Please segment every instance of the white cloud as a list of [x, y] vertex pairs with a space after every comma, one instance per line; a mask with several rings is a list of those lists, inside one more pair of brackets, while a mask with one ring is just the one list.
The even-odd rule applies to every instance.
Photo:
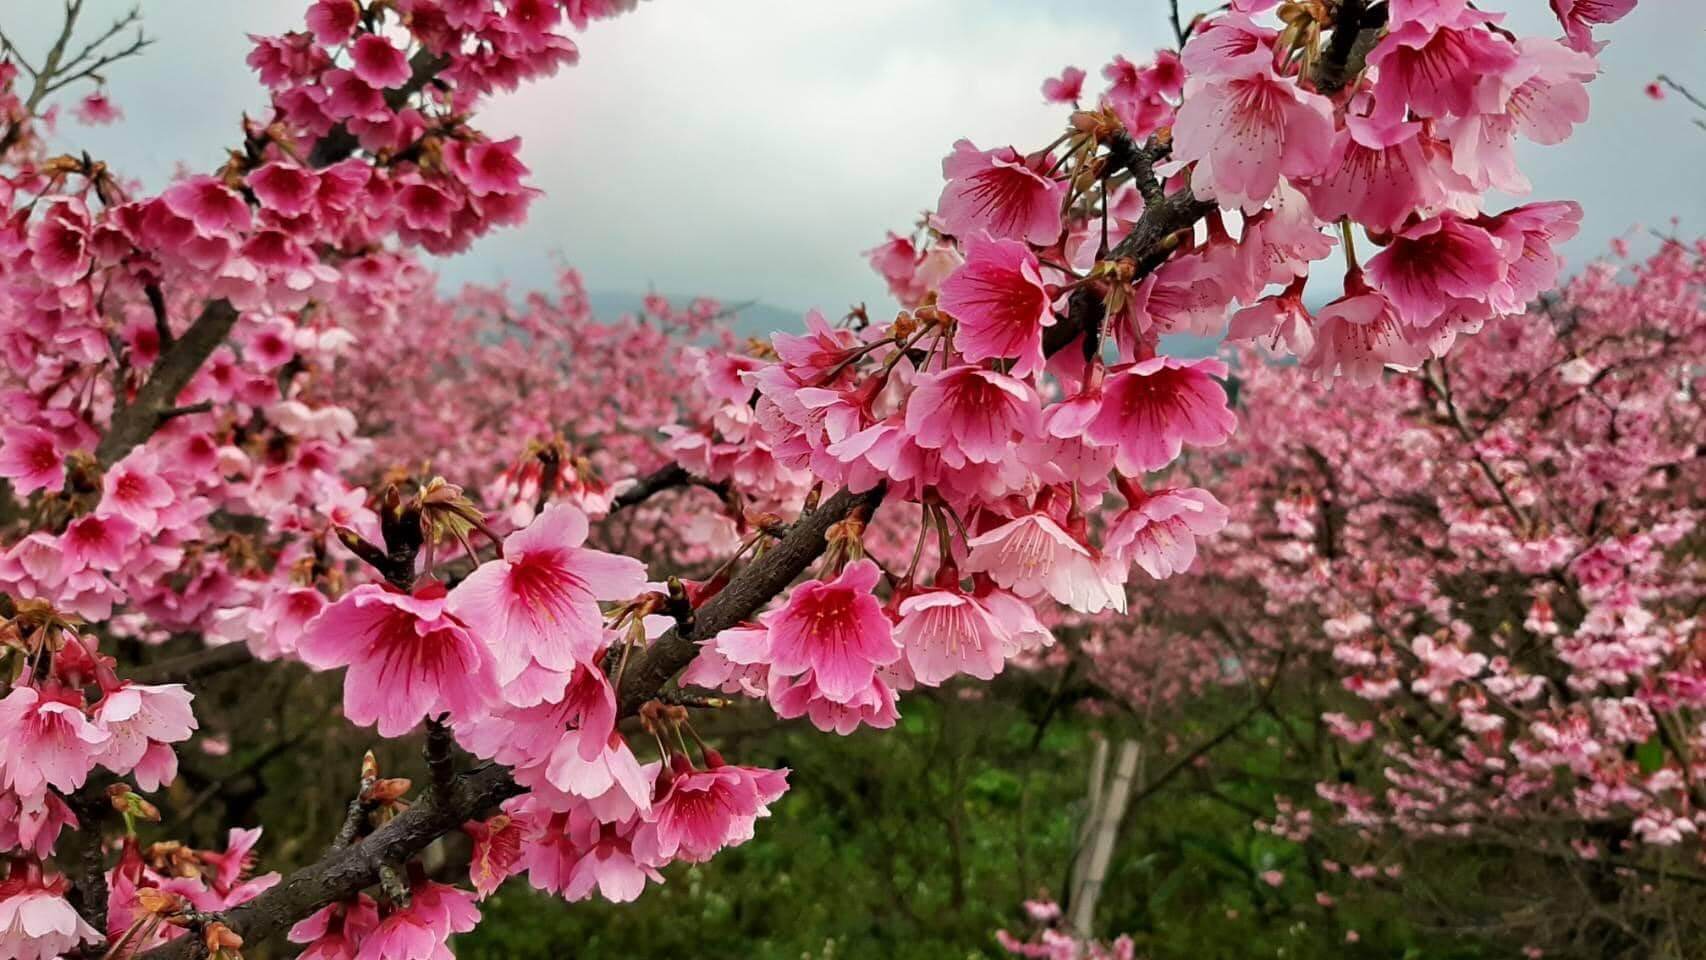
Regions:
[[[553, 251], [580, 267], [594, 288], [699, 293], [837, 310], [858, 299], [886, 306], [880, 284], [857, 255], [892, 228], [905, 230], [940, 191], [939, 162], [956, 138], [1038, 147], [1059, 132], [1065, 113], [1040, 103], [1039, 82], [1070, 63], [1095, 73], [1116, 52], [1138, 57], [1169, 39], [1161, 1], [1109, 0], [653, 0], [625, 18], [595, 25], [581, 38], [582, 64], [489, 105], [480, 122], [495, 135], [524, 134], [526, 159], [545, 193], [525, 227], [499, 232], [444, 266], [449, 279], [546, 283]], [[1699, 56], [1706, 4], [1649, 1], [1602, 34], [1611, 40], [1594, 93], [1593, 119], [1566, 145], [1526, 151], [1535, 198], [1579, 198], [1588, 212], [1583, 235], [1569, 251], [1578, 263], [1637, 221], [1662, 228], [1677, 214], [1686, 233], [1706, 230], [1706, 141], [1678, 99], [1655, 105], [1640, 90], [1660, 70], [1706, 90]], [[158, 184], [179, 160], [210, 169], [237, 138], [237, 115], [264, 102], [245, 65], [246, 33], [284, 30], [298, 22], [301, 0], [237, 3], [226, 0], [143, 0], [148, 27], [161, 41], [142, 59], [113, 69], [114, 94], [128, 116], [119, 128], [89, 131], [68, 127], [65, 139]], [[42, 2], [2, 16], [8, 34], [44, 43], [58, 4]], [[1550, 33], [1555, 31], [1540, 0], [1511, 0], [1513, 26]], [[126, 0], [89, 0], [91, 24], [127, 8]]]

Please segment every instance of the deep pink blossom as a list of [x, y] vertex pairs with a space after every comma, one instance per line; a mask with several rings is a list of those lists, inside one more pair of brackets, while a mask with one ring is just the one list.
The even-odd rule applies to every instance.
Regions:
[[300, 960], [354, 960], [362, 942], [379, 923], [378, 905], [371, 897], [359, 892], [353, 899], [329, 904], [293, 925], [286, 936], [290, 942], [307, 945], [298, 956]]
[[471, 145], [455, 142], [446, 147], [446, 161], [474, 195], [513, 194], [523, 191], [522, 180], [529, 170], [516, 156], [521, 142], [519, 137], [512, 137], [506, 140], [479, 142]]
[[1483, 228], [1449, 213], [1408, 226], [1366, 264], [1367, 274], [1374, 284], [1393, 304], [1401, 321], [1415, 327], [1428, 327], [1459, 300], [1485, 303], [1492, 289], [1504, 279], [1506, 266], [1493, 235]]
[[659, 863], [675, 860], [704, 863], [724, 847], [739, 845], [753, 837], [755, 820], [769, 815], [769, 806], [787, 790], [787, 770], [770, 770], [723, 764], [721, 758], [712, 750], [705, 769], [694, 769], [678, 754], [675, 765], [662, 767], [659, 776], [659, 794], [653, 805], [653, 818], [641, 825], [634, 850], [647, 861]]
[[82, 202], [73, 198], [52, 197], [46, 200], [30, 231], [29, 245], [32, 255], [30, 266], [35, 274], [50, 284], [66, 286], [86, 277], [93, 263], [88, 212]]
[[373, 33], [365, 33], [358, 37], [349, 50], [354, 74], [368, 84], [381, 89], [402, 86], [410, 77], [410, 68], [406, 54], [383, 37]]
[[251, 222], [249, 207], [238, 195], [218, 179], [210, 176], [199, 176], [177, 183], [162, 194], [162, 200], [172, 212], [189, 221], [204, 234], [225, 233], [239, 233], [248, 229]]
[[1637, 0], [1550, 0], [1550, 5], [1563, 27], [1572, 48], [1593, 53], [1599, 45], [1593, 40], [1592, 31], [1593, 26], [1616, 22], [1634, 9]]
[[263, 165], [249, 174], [246, 182], [263, 207], [286, 217], [296, 217], [309, 212], [313, 207], [321, 180], [314, 172], [291, 163], [275, 161]]
[[360, 22], [360, 8], [356, 0], [317, 0], [309, 8], [306, 15], [306, 23], [316, 42], [327, 47], [336, 46], [346, 42]]
[[511, 812], [515, 806], [513, 801], [505, 806], [505, 811], [483, 821], [471, 821], [463, 825], [463, 830], [472, 838], [473, 846], [469, 866], [470, 880], [479, 899], [483, 900], [493, 892], [509, 877], [521, 869], [522, 843], [526, 830], [526, 822]]
[[26, 496], [37, 490], [58, 491], [63, 484], [65, 477], [64, 457], [53, 434], [36, 427], [12, 424], [0, 430], [0, 476], [9, 479], [15, 496]]
[[773, 675], [768, 685], [767, 698], [778, 718], [787, 719], [806, 717], [820, 731], [848, 735], [861, 726], [883, 729], [891, 728], [899, 718], [894, 689], [880, 674], [874, 675], [869, 684], [845, 701], [838, 701], [825, 696], [811, 674], [807, 673], [797, 678], [790, 679]]
[[1083, 69], [1073, 66], [1066, 66], [1058, 77], [1051, 77], [1044, 80], [1041, 89], [1045, 102], [1067, 104], [1076, 104], [1080, 98], [1086, 74]]
[[1086, 436], [1095, 443], [1117, 447], [1117, 464], [1123, 473], [1134, 474], [1157, 470], [1176, 460], [1183, 446], [1215, 446], [1223, 443], [1236, 427], [1236, 419], [1228, 407], [1225, 391], [1213, 378], [1227, 376], [1226, 364], [1214, 359], [1184, 360], [1169, 357], [1156, 357], [1140, 362], [1109, 378], [1104, 386], [1101, 409], [1086, 429]]
[[1440, 119], [1477, 113], [1479, 96], [1488, 83], [1499, 83], [1518, 60], [1515, 45], [1486, 27], [1498, 17], [1464, 8], [1446, 24], [1431, 24], [1417, 19], [1398, 24], [1385, 35], [1368, 55], [1368, 65], [1377, 71], [1374, 93], [1376, 118], [1386, 126], [1405, 119], [1406, 110], [1418, 117]]
[[954, 467], [968, 462], [989, 463], [1003, 459], [1010, 451], [1015, 438], [1033, 433], [1041, 419], [1035, 391], [1025, 382], [976, 365], [967, 364], [918, 378], [907, 404], [906, 425], [919, 446], [941, 451], [945, 462]]
[[396, 907], [362, 938], [355, 960], [392, 960], [397, 957], [412, 960], [435, 960], [449, 955], [447, 943], [451, 935], [473, 930], [481, 917], [472, 893], [428, 880], [421, 880], [411, 885], [408, 905]]
[[111, 124], [123, 119], [123, 111], [112, 102], [105, 89], [100, 88], [84, 96], [73, 111], [80, 123], [91, 126], [101, 126]]

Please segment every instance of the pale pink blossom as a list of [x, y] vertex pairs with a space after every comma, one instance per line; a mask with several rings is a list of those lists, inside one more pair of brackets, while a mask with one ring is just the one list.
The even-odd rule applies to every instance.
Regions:
[[986, 680], [992, 678], [1004, 668], [1009, 633], [995, 614], [980, 598], [954, 588], [931, 590], [915, 594], [901, 601], [895, 635], [903, 648], [915, 679], [926, 686], [935, 686], [955, 675], [964, 674]]
[[996, 358], [1017, 358], [1010, 374], [1022, 377], [1042, 368], [1044, 360], [1042, 346], [1043, 330], [1056, 322], [1036, 257], [1025, 244], [1010, 240], [990, 240], [973, 237], [966, 241], [966, 261], [942, 283], [938, 305], [958, 322], [954, 343], [968, 361]]
[[501, 556], [480, 566], [449, 593], [448, 607], [493, 653], [499, 682], [507, 684], [533, 662], [550, 671], [563, 672], [590, 659], [604, 645], [603, 618], [598, 602], [628, 599], [645, 589], [645, 566], [637, 560], [583, 547], [588, 529], [585, 515], [571, 505], [550, 504], [528, 527], [506, 536]]
[[1166, 489], [1147, 494], [1132, 490], [1133, 500], [1112, 522], [1102, 544], [1107, 555], [1123, 567], [1135, 563], [1154, 579], [1163, 579], [1189, 570], [1197, 555], [1197, 538], [1218, 533], [1228, 523], [1229, 511], [1206, 490], [1194, 487]]
[[1044, 593], [1082, 613], [1098, 613], [1110, 607], [1123, 613], [1125, 606], [1123, 578], [1111, 578], [1085, 544], [1067, 532], [1045, 513], [1032, 511], [971, 538], [965, 569], [971, 573], [986, 573], [998, 584], [1027, 599]]
[[66, 794], [82, 786], [111, 739], [110, 733], [84, 715], [79, 693], [43, 691], [29, 686], [16, 686], [0, 702], [0, 729], [7, 733], [0, 741], [0, 786], [25, 797], [34, 796], [49, 786]]
[[1178, 164], [1195, 164], [1190, 181], [1196, 196], [1253, 214], [1274, 194], [1282, 176], [1304, 178], [1315, 176], [1325, 170], [1333, 137], [1332, 106], [1326, 98], [1266, 71], [1211, 80], [1194, 88], [1189, 84], [1174, 127], [1173, 155]]
[[326, 608], [309, 623], [297, 647], [298, 656], [318, 670], [349, 666], [344, 682], [344, 706], [347, 719], [360, 726], [376, 725], [381, 736], [396, 737], [415, 727], [425, 716], [448, 713], [461, 718], [482, 709], [497, 693], [491, 654], [461, 623], [446, 612], [442, 586], [433, 584], [412, 596], [374, 585], [359, 586]]
[[1049, 159], [1033, 165], [1010, 146], [981, 152], [968, 140], [961, 139], [942, 165], [944, 178], [948, 181], [937, 204], [937, 213], [947, 232], [966, 239], [985, 234], [991, 238], [1024, 241], [1044, 247], [1058, 239], [1062, 228], [1061, 207], [1068, 184], [1045, 175]]

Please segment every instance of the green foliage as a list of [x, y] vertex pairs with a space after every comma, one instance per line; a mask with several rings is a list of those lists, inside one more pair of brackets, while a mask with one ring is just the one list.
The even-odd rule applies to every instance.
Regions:
[[[898, 728], [834, 738], [797, 723], [772, 726], [759, 714], [729, 716], [706, 736], [742, 762], [789, 766], [793, 787], [751, 842], [702, 865], [671, 867], [664, 886], [650, 888], [636, 904], [563, 903], [514, 881], [483, 905], [489, 920], [456, 944], [463, 960], [541, 960], [558, 957], [737, 956], [759, 960], [818, 958], [893, 960], [1005, 956], [992, 937], [998, 927], [1024, 932], [1021, 900], [1058, 894], [1068, 869], [1085, 795], [1092, 736], [1132, 736], [1128, 722], [1069, 713], [1055, 718], [1034, 750], [1035, 714], [1003, 699], [963, 698], [951, 689], [934, 699], [914, 696]], [[1101, 932], [1133, 934], [1140, 957], [1477, 958], [1477, 950], [1432, 940], [1403, 923], [1405, 886], [1359, 882], [1325, 871], [1308, 849], [1252, 827], [1253, 818], [1271, 814], [1275, 783], [1312, 775], [1289, 764], [1278, 723], [1264, 716], [1216, 750], [1216, 784], [1187, 772], [1134, 807], [1127, 818], [1099, 910]], [[1207, 721], [1176, 729], [1181, 744], [1199, 743], [1219, 727]], [[1433, 880], [1449, 887], [1464, 866], [1446, 862]], [[1276, 889], [1259, 877], [1266, 870], [1283, 870], [1286, 881]], [[1172, 760], [1162, 757], [1145, 765], [1151, 777]], [[1317, 904], [1318, 889], [1334, 893], [1334, 907]]]

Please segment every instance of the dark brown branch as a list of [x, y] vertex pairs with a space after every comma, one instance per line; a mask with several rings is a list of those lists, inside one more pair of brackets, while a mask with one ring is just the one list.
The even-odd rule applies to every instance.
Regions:
[[673, 463], [639, 479], [636, 484], [614, 498], [612, 504], [611, 512], [637, 505], [666, 490], [688, 485], [691, 480], [690, 474], [678, 464]]
[[159, 357], [148, 378], [131, 401], [115, 413], [109, 428], [96, 449], [97, 458], [104, 465], [111, 465], [151, 436], [161, 423], [161, 415], [170, 409], [203, 363], [226, 338], [237, 320], [238, 312], [226, 299], [218, 299], [208, 303], [187, 331]]
[[612, 513], [641, 504], [658, 494], [671, 489], [688, 486], [700, 486], [724, 497], [729, 489], [727, 483], [713, 482], [693, 475], [678, 464], [672, 463], [638, 479], [635, 484], [614, 498], [611, 509]]
[[1371, 10], [1366, 0], [1340, 0], [1334, 12], [1333, 31], [1323, 58], [1316, 67], [1314, 78], [1317, 90], [1322, 94], [1330, 96], [1342, 89], [1362, 70], [1366, 56], [1376, 41], [1385, 19], [1385, 4]]
[[429, 717], [426, 722], [426, 741], [423, 754], [434, 791], [442, 793], [452, 790], [455, 777], [454, 748], [452, 731], [446, 714], [444, 717]]
[[626, 671], [619, 694], [621, 715], [634, 715], [642, 704], [654, 696], [697, 655], [699, 643], [753, 616], [768, 601], [782, 592], [824, 552], [827, 529], [861, 509], [872, 514], [884, 495], [881, 488], [857, 495], [844, 490], [794, 523], [786, 535], [759, 559], [747, 565], [714, 597], [696, 611], [691, 632], [672, 629], [652, 644]]
[[210, 647], [191, 653], [124, 671], [126, 679], [146, 684], [186, 683], [243, 666], [257, 661], [246, 644], [233, 643]]
[[[1133, 281], [1140, 281], [1163, 263], [1175, 248], [1174, 235], [1193, 226], [1216, 208], [1214, 202], [1198, 200], [1188, 187], [1168, 196], [1158, 196], [1149, 204], [1131, 232], [1110, 251], [1108, 260], [1132, 259], [1136, 266]], [[1094, 347], [1103, 317], [1101, 298], [1087, 285], [1079, 288], [1070, 300], [1068, 316], [1047, 329], [1044, 338], [1045, 353], [1051, 355], [1063, 349], [1081, 334], [1085, 335], [1087, 352]]]
[[102, 838], [102, 824], [112, 809], [104, 789], [112, 780], [104, 777], [92, 780], [68, 796], [68, 803], [79, 820], [79, 829], [65, 833], [58, 859], [67, 867], [72, 886], [71, 900], [79, 915], [96, 930], [105, 932], [109, 891], [105, 871], [105, 855]]
[[[503, 767], [493, 765], [457, 777], [443, 798], [429, 791], [422, 800], [367, 837], [329, 853], [318, 862], [297, 871], [254, 900], [227, 911], [221, 919], [251, 946], [278, 934], [308, 914], [332, 902], [348, 898], [379, 881], [382, 864], [406, 862], [438, 838], [506, 798], [521, 792]], [[185, 937], [140, 954], [147, 960], [194, 960], [201, 955], [201, 945], [192, 937]]]

